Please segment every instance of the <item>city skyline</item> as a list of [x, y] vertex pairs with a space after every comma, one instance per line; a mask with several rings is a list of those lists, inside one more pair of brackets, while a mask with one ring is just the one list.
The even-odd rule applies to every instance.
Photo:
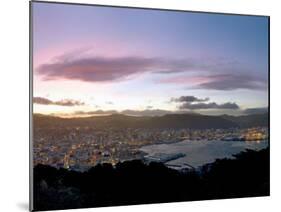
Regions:
[[33, 25], [34, 109], [34, 113], [72, 115], [103, 114], [130, 110], [139, 115], [148, 113], [152, 115], [181, 112], [193, 112], [207, 114], [225, 114], [238, 115], [250, 113], [256, 111], [266, 111], [268, 104], [268, 22], [267, 17], [214, 14], [153, 10], [87, 6], [81, 5], [47, 4], [34, 2]]

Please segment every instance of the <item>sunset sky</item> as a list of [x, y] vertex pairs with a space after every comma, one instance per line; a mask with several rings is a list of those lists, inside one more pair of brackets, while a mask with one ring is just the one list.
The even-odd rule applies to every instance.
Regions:
[[245, 16], [151, 10], [59, 4], [33, 2], [33, 63], [34, 85], [34, 112], [46, 114], [90, 114], [129, 110], [137, 112], [141, 115], [145, 111], [151, 114], [161, 111], [172, 112], [183, 112], [188, 111], [209, 114], [244, 114], [265, 109], [268, 105], [268, 21], [267, 17]]

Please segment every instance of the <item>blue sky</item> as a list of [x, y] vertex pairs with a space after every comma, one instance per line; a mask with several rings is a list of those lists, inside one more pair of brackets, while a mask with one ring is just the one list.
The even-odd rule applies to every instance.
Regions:
[[[67, 106], [56, 104], [44, 104], [40, 102], [35, 104], [35, 111], [43, 113], [71, 113], [76, 111], [111, 110], [143, 110], [147, 108], [174, 111], [182, 110], [218, 114], [222, 113], [237, 114], [248, 108], [254, 108], [267, 107], [268, 103], [267, 89], [268, 75], [268, 19], [264, 17], [215, 14], [152, 10], [58, 4], [34, 2], [33, 6], [34, 64], [34, 96], [43, 98], [56, 102], [67, 99], [83, 102], [84, 104]], [[182, 96], [194, 96], [200, 99], [208, 98], [207, 102], [188, 102], [170, 101]], [[227, 103], [236, 104], [234, 108], [228, 108]]]

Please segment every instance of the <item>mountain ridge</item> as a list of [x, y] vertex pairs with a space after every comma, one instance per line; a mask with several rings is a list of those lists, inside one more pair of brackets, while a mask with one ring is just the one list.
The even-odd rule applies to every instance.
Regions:
[[268, 113], [248, 115], [236, 116], [224, 115], [214, 116], [198, 114], [192, 114], [189, 113], [185, 114], [168, 114], [161, 116], [131, 116], [123, 114], [115, 114], [103, 116], [78, 117], [66, 118], [40, 114], [34, 114], [33, 116], [34, 126], [44, 127], [45, 126], [56, 126], [60, 125], [69, 126], [94, 126], [100, 128], [184, 128], [197, 129], [220, 128], [252, 127], [262, 126], [263, 127], [268, 126]]

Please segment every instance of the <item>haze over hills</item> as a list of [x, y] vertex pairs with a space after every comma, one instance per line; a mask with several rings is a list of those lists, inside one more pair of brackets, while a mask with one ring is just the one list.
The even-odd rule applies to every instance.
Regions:
[[152, 117], [148, 116], [131, 116], [120, 114], [115, 114], [104, 116], [99, 116], [67, 118], [62, 118], [53, 116], [38, 114], [34, 114], [33, 118], [34, 126], [39, 127], [79, 126], [91, 126], [99, 128], [180, 128], [201, 129], [220, 128], [222, 129], [240, 127], [247, 127], [268, 126], [268, 112], [263, 114], [258, 114], [238, 116], [223, 115], [217, 116], [210, 116], [198, 114], [169, 114], [161, 116], [156, 116]]

